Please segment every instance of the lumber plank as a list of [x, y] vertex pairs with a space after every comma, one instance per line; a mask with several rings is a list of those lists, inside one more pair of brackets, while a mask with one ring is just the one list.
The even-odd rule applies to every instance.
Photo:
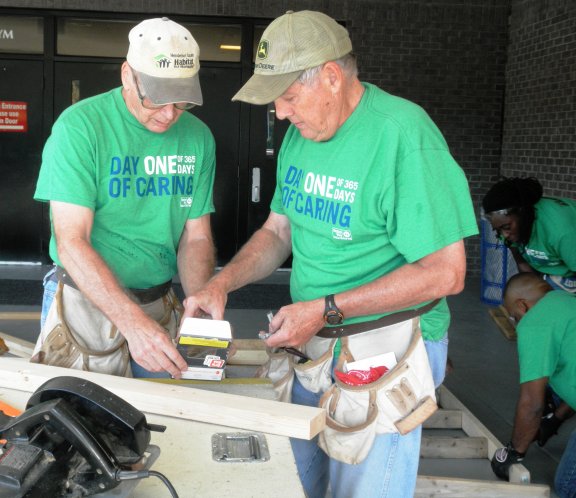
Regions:
[[438, 497], [463, 498], [550, 498], [550, 490], [548, 486], [544, 485], [537, 485], [515, 484], [498, 481], [477, 480], [469, 479], [449, 478], [429, 476], [418, 476], [414, 498], [431, 498]]
[[22, 359], [0, 357], [0, 387], [32, 393], [41, 385], [51, 378], [62, 376], [73, 376], [89, 380], [102, 386], [116, 394], [143, 412], [227, 426], [236, 428], [304, 439], [311, 439], [325, 428], [325, 414], [323, 409], [231, 394], [196, 389], [189, 387], [149, 382], [143, 380], [119, 377], [102, 374], [29, 363]]
[[264, 341], [260, 339], [233, 339], [233, 343], [236, 349], [241, 350], [255, 350], [266, 351], [266, 345]]
[[8, 348], [10, 353], [17, 357], [26, 358], [31, 358], [34, 347], [33, 343], [10, 335], [2, 332], [0, 332], [0, 337]]
[[0, 320], [8, 320], [6, 321], [13, 320], [40, 320], [41, 312], [0, 312]]
[[187, 379], [177, 379], [154, 378], [144, 379], [148, 381], [171, 385], [182, 385], [195, 388], [240, 395], [263, 399], [275, 400], [279, 397], [273, 387], [272, 383], [269, 379], [248, 377], [246, 378], [224, 378], [219, 382]]
[[516, 341], [517, 339], [516, 330], [510, 319], [510, 316], [504, 306], [500, 305], [495, 308], [490, 308], [488, 311], [494, 321], [506, 339], [510, 341]]
[[487, 442], [486, 438], [482, 437], [469, 437], [429, 436], [423, 436], [421, 442], [420, 457], [425, 458], [468, 458], [475, 459], [488, 457]]
[[[462, 412], [462, 429], [468, 436], [475, 437], [485, 437], [488, 445], [488, 458], [491, 459], [497, 449], [504, 446], [470, 411], [457, 397], [442, 384], [437, 391], [437, 396], [441, 407], [445, 409], [454, 409]], [[517, 472], [510, 475], [510, 482], [526, 483], [530, 483], [530, 472], [522, 465], [517, 463], [518, 467]]]
[[434, 413], [424, 422], [423, 427], [425, 429], [462, 429], [462, 412], [458, 410], [439, 409]]
[[245, 365], [258, 366], [264, 364], [268, 360], [268, 356], [265, 350], [236, 350], [233, 356], [229, 356], [227, 363], [231, 365]]

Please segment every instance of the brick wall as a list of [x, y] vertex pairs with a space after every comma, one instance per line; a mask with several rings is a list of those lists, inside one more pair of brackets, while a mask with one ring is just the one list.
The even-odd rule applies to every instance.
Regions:
[[[351, 2], [346, 21], [358, 56], [361, 77], [378, 85], [389, 92], [402, 96], [419, 104], [426, 109], [443, 133], [454, 156], [464, 170], [469, 182], [477, 214], [482, 196], [499, 170], [500, 161], [508, 14], [507, 2], [465, 1], [400, 2], [357, 1]], [[466, 240], [469, 274], [478, 275], [480, 271], [480, 245], [479, 236]]]
[[576, 3], [572, 0], [513, 0], [508, 53], [509, 61], [506, 74], [506, 99], [501, 171], [505, 176], [535, 176], [543, 183], [546, 195], [576, 198]]

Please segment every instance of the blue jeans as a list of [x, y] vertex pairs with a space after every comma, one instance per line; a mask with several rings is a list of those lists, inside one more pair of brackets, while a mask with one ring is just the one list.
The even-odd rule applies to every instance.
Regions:
[[576, 430], [574, 430], [570, 436], [562, 457], [556, 471], [554, 485], [556, 492], [560, 498], [576, 498]]
[[51, 306], [55, 296], [57, 288], [58, 283], [55, 275], [55, 271], [56, 267], [55, 266], [44, 276], [43, 283], [43, 299], [41, 313], [41, 328], [43, 328], [49, 310]]
[[[55, 274], [55, 266], [46, 274], [43, 280], [44, 291], [43, 296], [43, 300], [41, 314], [41, 327], [43, 327], [50, 308], [54, 300], [58, 284]], [[131, 358], [130, 361], [131, 362], [132, 374], [134, 378], [171, 378], [169, 373], [165, 371], [161, 372], [149, 372], [138, 364]]]
[[[333, 498], [407, 498], [413, 496], [417, 477], [420, 450], [421, 426], [404, 436], [397, 434], [387, 434], [377, 435], [373, 445], [366, 459], [357, 465], [346, 464], [329, 458], [317, 444], [318, 438], [309, 441], [291, 438], [291, 444], [300, 478], [308, 498], [325, 498], [329, 483]], [[448, 344], [448, 339], [446, 335], [438, 342], [425, 341], [434, 380], [436, 388], [442, 383], [445, 373]], [[295, 375], [292, 393], [292, 403], [317, 407], [322, 393], [315, 394], [305, 390]]]

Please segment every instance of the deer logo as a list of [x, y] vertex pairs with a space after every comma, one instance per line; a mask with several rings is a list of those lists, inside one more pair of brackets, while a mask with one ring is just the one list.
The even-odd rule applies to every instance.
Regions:
[[261, 40], [258, 46], [257, 53], [257, 58], [260, 59], [266, 59], [268, 55], [269, 47], [269, 42], [266, 40]]

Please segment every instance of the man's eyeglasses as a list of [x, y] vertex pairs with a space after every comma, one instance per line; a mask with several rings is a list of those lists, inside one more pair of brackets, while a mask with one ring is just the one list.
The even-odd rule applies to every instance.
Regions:
[[[156, 104], [152, 102], [149, 98], [141, 93], [138, 82], [134, 73], [132, 73], [133, 79], [141, 105], [145, 108], [151, 110], [159, 110], [170, 104]], [[196, 106], [195, 104], [188, 102], [180, 102], [173, 104], [176, 109], [181, 110], [189, 110]]]

